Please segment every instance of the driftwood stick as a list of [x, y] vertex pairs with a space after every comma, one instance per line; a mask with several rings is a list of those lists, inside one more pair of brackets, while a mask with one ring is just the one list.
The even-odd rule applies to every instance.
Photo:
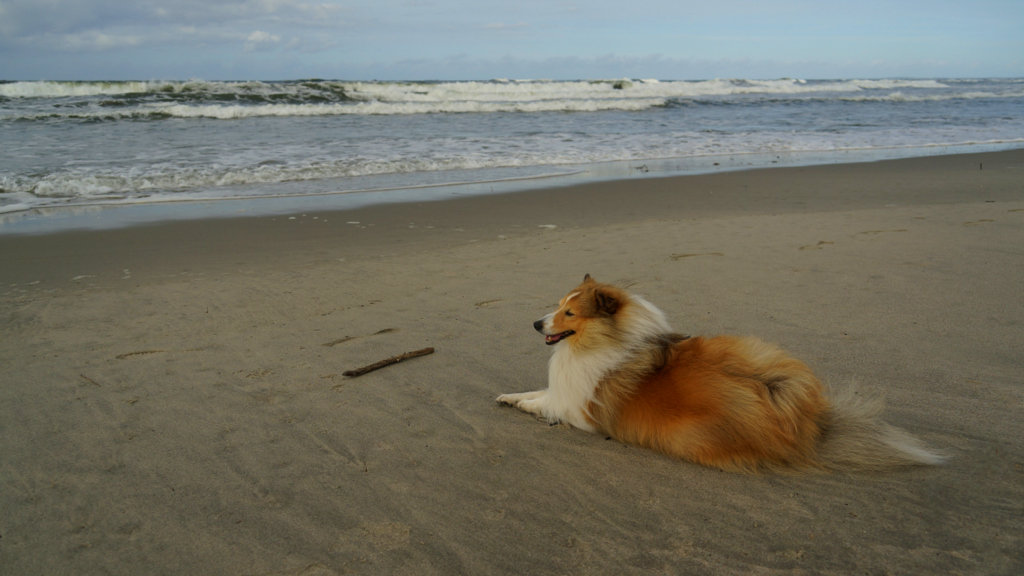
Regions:
[[344, 371], [342, 376], [351, 377], [357, 377], [378, 369], [401, 362], [408, 359], [431, 354], [435, 351], [433, 347], [429, 347], [422, 349], [408, 352], [379, 361], [375, 363], [352, 370]]

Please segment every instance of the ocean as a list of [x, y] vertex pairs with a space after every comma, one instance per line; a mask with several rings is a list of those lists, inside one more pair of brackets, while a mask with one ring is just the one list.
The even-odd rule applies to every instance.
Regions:
[[0, 82], [0, 233], [84, 213], [113, 213], [115, 207], [186, 206], [188, 217], [281, 210], [326, 208], [566, 184], [586, 180], [704, 172], [765, 166], [828, 163], [1024, 147], [1024, 79], [703, 80], [699, 81], [618, 80], [547, 81], [509, 80], [450, 82], [355, 82], [312, 79], [280, 82], [154, 81], [108, 82]]

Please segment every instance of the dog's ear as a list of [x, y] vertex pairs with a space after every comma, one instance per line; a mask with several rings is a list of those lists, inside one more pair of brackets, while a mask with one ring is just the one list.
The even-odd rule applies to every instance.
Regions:
[[600, 314], [611, 316], [616, 313], [620, 306], [620, 298], [616, 291], [605, 288], [600, 288], [594, 291], [594, 301], [596, 309]]

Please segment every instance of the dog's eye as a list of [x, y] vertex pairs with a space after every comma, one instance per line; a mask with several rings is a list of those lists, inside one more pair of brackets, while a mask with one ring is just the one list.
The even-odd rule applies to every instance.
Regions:
[[574, 313], [570, 310], [566, 310], [565, 312], [565, 316], [570, 317], [574, 316]]

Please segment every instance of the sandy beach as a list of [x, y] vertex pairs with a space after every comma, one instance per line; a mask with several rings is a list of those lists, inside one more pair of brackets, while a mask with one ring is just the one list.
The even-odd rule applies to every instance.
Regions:
[[[221, 574], [260, 575], [415, 574], [1022, 574], [1024, 562], [1024, 150], [599, 183], [510, 194], [282, 216], [177, 222], [108, 230], [0, 237], [0, 366], [0, 574]], [[562, 426], [550, 426], [493, 401], [498, 394], [544, 387], [549, 350], [530, 325], [586, 274], [630, 287], [665, 310], [675, 329], [692, 334], [754, 334], [789, 349], [835, 388], [852, 384], [886, 393], [888, 420], [950, 456], [946, 465], [869, 473], [747, 476], [711, 470]], [[349, 379], [342, 372], [424, 346], [435, 353]]]

